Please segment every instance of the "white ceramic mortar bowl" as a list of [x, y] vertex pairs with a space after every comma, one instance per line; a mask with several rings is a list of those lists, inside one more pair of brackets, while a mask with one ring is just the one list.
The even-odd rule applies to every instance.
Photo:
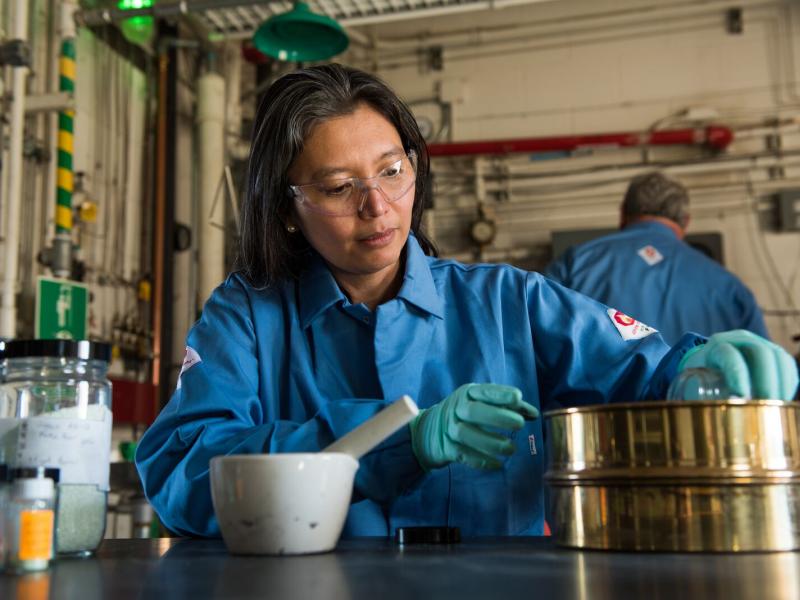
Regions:
[[345, 453], [288, 453], [284, 454], [234, 455], [214, 457], [210, 463], [210, 476], [213, 506], [227, 549], [233, 554], [260, 554], [272, 555], [317, 553], [333, 550], [341, 533], [349, 508], [354, 476], [358, 468], [358, 461]]

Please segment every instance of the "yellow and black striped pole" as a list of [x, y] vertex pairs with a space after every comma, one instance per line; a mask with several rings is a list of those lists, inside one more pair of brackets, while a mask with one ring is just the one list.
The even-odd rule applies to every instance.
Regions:
[[[56, 234], [68, 236], [72, 229], [73, 160], [73, 132], [74, 110], [59, 111], [59, 117], [57, 171], [57, 203], [55, 219], [56, 223]], [[70, 94], [74, 94], [75, 62], [75, 39], [71, 37], [63, 40], [61, 48], [59, 90]]]

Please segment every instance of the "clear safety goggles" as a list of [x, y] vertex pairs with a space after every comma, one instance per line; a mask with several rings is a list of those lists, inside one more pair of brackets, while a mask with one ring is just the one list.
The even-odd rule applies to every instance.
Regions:
[[368, 178], [354, 178], [332, 179], [301, 185], [291, 185], [290, 189], [296, 201], [310, 210], [330, 216], [342, 216], [358, 214], [363, 210], [370, 190], [375, 189], [379, 191], [386, 202], [394, 202], [403, 196], [414, 186], [416, 179], [416, 153], [412, 150], [376, 175]]

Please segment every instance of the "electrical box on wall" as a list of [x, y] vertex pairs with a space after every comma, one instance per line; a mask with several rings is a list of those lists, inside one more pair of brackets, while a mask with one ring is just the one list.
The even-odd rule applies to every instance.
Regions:
[[775, 196], [777, 213], [777, 227], [778, 231], [800, 231], [800, 189], [790, 189], [778, 192]]

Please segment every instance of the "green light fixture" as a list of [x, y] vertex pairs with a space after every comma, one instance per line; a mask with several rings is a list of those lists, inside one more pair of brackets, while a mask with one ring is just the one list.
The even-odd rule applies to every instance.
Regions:
[[306, 3], [297, 1], [291, 11], [272, 16], [260, 25], [253, 38], [253, 45], [264, 54], [282, 61], [321, 61], [332, 57], [344, 51], [349, 43], [348, 37], [341, 25], [329, 17], [312, 12]]
[[[154, 20], [152, 16], [141, 15], [122, 20], [120, 23], [120, 28], [125, 38], [132, 43], [142, 45], [146, 44], [152, 39], [154, 32]], [[154, 0], [118, 0], [117, 7], [122, 10], [130, 10], [150, 8], [153, 6]]]

